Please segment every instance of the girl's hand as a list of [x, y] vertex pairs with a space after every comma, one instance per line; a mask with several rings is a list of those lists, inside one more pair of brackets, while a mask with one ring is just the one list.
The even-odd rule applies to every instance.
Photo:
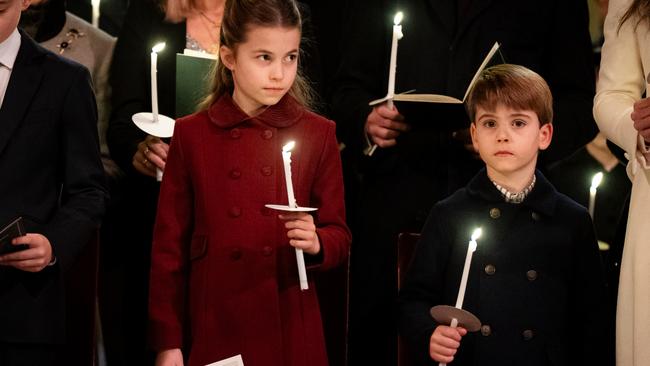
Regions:
[[310, 214], [303, 212], [293, 212], [279, 215], [280, 219], [285, 221], [285, 227], [287, 230], [287, 237], [290, 239], [289, 244], [294, 247], [301, 249], [308, 254], [315, 255], [320, 252], [320, 244], [313, 218]]
[[29, 233], [23, 236], [12, 239], [12, 245], [28, 245], [27, 249], [20, 251], [7, 254], [0, 256], [0, 265], [11, 266], [22, 271], [33, 272], [38, 272], [45, 268], [53, 259], [52, 248], [48, 239], [44, 235], [33, 233]]
[[183, 366], [184, 364], [183, 362], [182, 351], [178, 348], [172, 349], [162, 351], [158, 353], [155, 362], [155, 366]]
[[132, 163], [137, 171], [147, 176], [156, 177], [156, 168], [164, 170], [166, 162], [169, 146], [159, 138], [154, 136], [148, 135], [144, 140], [138, 144], [138, 148], [133, 157]]
[[454, 328], [447, 326], [437, 326], [430, 338], [429, 351], [430, 356], [434, 361], [446, 363], [450, 363], [454, 360], [454, 356], [459, 348], [462, 337], [467, 334], [467, 330], [463, 328]]
[[631, 118], [634, 123], [634, 127], [644, 139], [646, 142], [650, 143], [650, 98], [645, 98], [634, 103], [634, 108], [631, 114]]

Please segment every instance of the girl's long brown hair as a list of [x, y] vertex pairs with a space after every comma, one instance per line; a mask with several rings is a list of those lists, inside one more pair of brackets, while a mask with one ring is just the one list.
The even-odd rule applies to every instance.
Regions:
[[[237, 45], [246, 41], [247, 32], [252, 26], [272, 27], [295, 28], [302, 32], [302, 19], [297, 5], [294, 0], [226, 0], [221, 29], [220, 44], [236, 52]], [[234, 85], [231, 71], [219, 60], [213, 70], [211, 92], [199, 106], [200, 111], [206, 109], [222, 96], [233, 92]], [[299, 68], [298, 74], [289, 92], [299, 103], [308, 108], [312, 107], [314, 96], [313, 92], [307, 80], [301, 73]]]

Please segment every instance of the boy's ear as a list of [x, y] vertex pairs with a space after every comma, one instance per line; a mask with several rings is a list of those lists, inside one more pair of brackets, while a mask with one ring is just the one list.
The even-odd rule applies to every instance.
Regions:
[[546, 123], [540, 127], [539, 138], [539, 148], [540, 150], [544, 150], [548, 148], [551, 142], [553, 133], [553, 127], [552, 123]]
[[222, 63], [231, 71], [233, 71], [235, 64], [235, 57], [234, 52], [230, 48], [225, 46], [221, 46], [220, 48], [219, 55], [220, 62], [224, 62]]
[[479, 148], [477, 140], [477, 131], [476, 124], [477, 123], [473, 122], [470, 125], [470, 132], [473, 148], [474, 146], [474, 150], [478, 152], [479, 150]]

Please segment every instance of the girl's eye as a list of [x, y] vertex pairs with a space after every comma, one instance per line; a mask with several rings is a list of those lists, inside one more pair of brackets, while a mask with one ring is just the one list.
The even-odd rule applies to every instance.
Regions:
[[293, 61], [297, 60], [298, 56], [299, 55], [293, 54], [291, 54], [286, 56], [286, 62], [295, 62]]
[[270, 61], [271, 59], [270, 55], [266, 54], [262, 54], [256, 57], [259, 58], [257, 59], [264, 61]]
[[512, 123], [513, 126], [516, 127], [523, 127], [527, 125], [526, 121], [522, 120], [514, 120]]

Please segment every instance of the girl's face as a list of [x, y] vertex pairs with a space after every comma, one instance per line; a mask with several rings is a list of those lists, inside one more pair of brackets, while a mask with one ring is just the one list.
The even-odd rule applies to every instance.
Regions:
[[255, 115], [260, 109], [277, 103], [290, 89], [296, 77], [301, 34], [297, 28], [269, 27], [253, 26], [247, 32], [247, 37], [246, 41], [237, 45], [235, 51], [222, 45], [221, 50], [221, 59], [224, 64], [232, 73], [234, 84], [233, 101], [245, 112], [249, 115]]

